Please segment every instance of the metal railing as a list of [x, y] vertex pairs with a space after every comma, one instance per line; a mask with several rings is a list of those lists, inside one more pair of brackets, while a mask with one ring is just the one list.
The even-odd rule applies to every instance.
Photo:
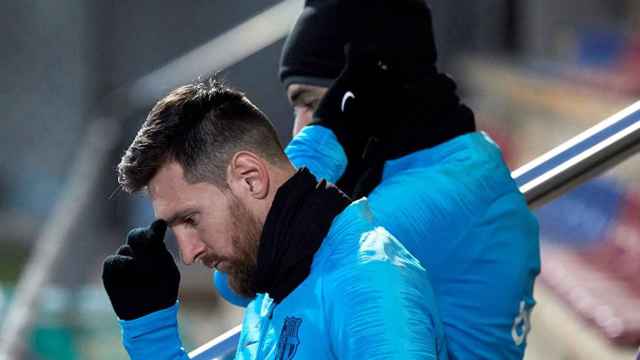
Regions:
[[[512, 172], [512, 176], [516, 182], [531, 208], [537, 208], [574, 188], [592, 178], [615, 166], [640, 150], [640, 100], [630, 106], [603, 121]], [[238, 344], [240, 332], [240, 326], [238, 326], [189, 353], [190, 359], [197, 360], [226, 359], [232, 357]]]
[[640, 100], [619, 112], [512, 172], [512, 176], [525, 196], [531, 208], [537, 208], [590, 179], [615, 166], [640, 150]]

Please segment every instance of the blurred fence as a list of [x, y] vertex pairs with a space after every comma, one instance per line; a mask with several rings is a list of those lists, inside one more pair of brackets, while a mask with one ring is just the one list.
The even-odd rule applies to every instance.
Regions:
[[112, 149], [121, 137], [122, 124], [126, 117], [150, 105], [170, 89], [201, 76], [222, 70], [240, 61], [283, 38], [289, 30], [302, 8], [302, 0], [286, 0], [271, 7], [208, 42], [134, 82], [113, 92], [98, 108], [84, 137], [85, 142], [77, 153], [79, 154], [65, 188], [50, 217], [41, 231], [35, 246], [19, 279], [14, 296], [0, 332], [0, 360], [20, 358], [25, 346], [25, 336], [36, 315], [41, 290], [50, 278], [52, 270], [59, 261], [62, 249], [70, 238], [73, 227], [81, 219], [96, 191], [97, 186]]

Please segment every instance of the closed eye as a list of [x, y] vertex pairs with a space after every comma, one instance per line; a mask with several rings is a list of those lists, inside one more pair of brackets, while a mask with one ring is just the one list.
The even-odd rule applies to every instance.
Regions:
[[185, 217], [182, 222], [184, 224], [188, 227], [196, 227], [197, 225], [196, 220], [195, 222], [194, 216], [187, 216], [189, 217]]

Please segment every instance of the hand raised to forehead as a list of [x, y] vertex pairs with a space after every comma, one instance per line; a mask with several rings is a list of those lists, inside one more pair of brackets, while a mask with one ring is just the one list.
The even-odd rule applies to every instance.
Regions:
[[164, 242], [164, 238], [167, 228], [167, 224], [165, 220], [159, 219], [152, 223], [148, 228], [135, 228], [130, 231], [127, 236], [127, 243], [136, 255], [141, 255], [145, 252], [150, 251], [154, 251], [166, 249]]
[[107, 257], [104, 262], [102, 275], [104, 286], [111, 301], [113, 308], [120, 319], [127, 320], [135, 319], [159, 310], [167, 308], [175, 304], [177, 300], [180, 278], [180, 274], [172, 256], [167, 249], [163, 240], [167, 225], [165, 220], [157, 220], [146, 228], [139, 228], [131, 230], [127, 236], [126, 244], [122, 245], [115, 254]]

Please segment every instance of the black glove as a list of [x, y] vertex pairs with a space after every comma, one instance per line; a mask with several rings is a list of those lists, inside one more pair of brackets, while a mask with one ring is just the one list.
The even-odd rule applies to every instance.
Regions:
[[[336, 6], [337, 24], [346, 42], [345, 51], [346, 64], [339, 76], [331, 86], [314, 114], [315, 122], [332, 130], [345, 151], [349, 162], [346, 174], [360, 173], [371, 165], [373, 159], [362, 165], [362, 158], [378, 159], [381, 155], [375, 144], [389, 137], [391, 131], [415, 115], [416, 107], [423, 106], [424, 93], [429, 91], [429, 85], [436, 85], [433, 80], [436, 76], [435, 62], [437, 57], [431, 22], [431, 11], [424, 0], [341, 0], [324, 6]], [[353, 165], [360, 170], [352, 171]]]
[[350, 45], [351, 56], [359, 56], [359, 60], [366, 61], [376, 65], [382, 70], [394, 72], [396, 77], [403, 77], [403, 81], [415, 78], [434, 71], [437, 58], [437, 53], [433, 31], [431, 11], [426, 0], [339, 0], [337, 7], [337, 15], [338, 25], [346, 37], [346, 43]]
[[[384, 161], [401, 157], [416, 151], [439, 144], [459, 135], [475, 130], [473, 115], [470, 110], [461, 104], [457, 95], [455, 82], [447, 76], [438, 72], [435, 64], [437, 58], [430, 10], [425, 0], [342, 0], [337, 3], [338, 25], [346, 36], [346, 65], [323, 99], [314, 115], [318, 125], [322, 125], [332, 130], [345, 150], [349, 163], [345, 174], [357, 179], [359, 191], [349, 192], [354, 198], [368, 193], [380, 180]], [[367, 177], [363, 184], [361, 176]]]
[[437, 53], [433, 34], [431, 12], [425, 0], [341, 0], [336, 3], [337, 23], [346, 40], [345, 52], [346, 64], [341, 73], [329, 89], [314, 115], [319, 125], [323, 125], [333, 130], [349, 156], [361, 156], [369, 145], [371, 136], [381, 140], [389, 137], [391, 131], [415, 119], [425, 120], [425, 110], [434, 108], [455, 106], [458, 102], [453, 81], [436, 70]]
[[[340, 189], [348, 195], [354, 195], [353, 190], [362, 172], [366, 170], [369, 165], [365, 159], [367, 144], [376, 141], [374, 130], [377, 126], [367, 122], [363, 113], [367, 109], [355, 109], [359, 106], [367, 103], [359, 98], [362, 94], [360, 86], [370, 83], [369, 79], [365, 80], [360, 77], [369, 75], [373, 70], [362, 67], [352, 67], [348, 61], [340, 76], [336, 79], [323, 98], [314, 114], [314, 124], [329, 128], [336, 137], [347, 157], [347, 168], [336, 184]], [[370, 121], [379, 121], [381, 117], [372, 117]], [[354, 93], [359, 95], [356, 100]]]
[[168, 251], [163, 240], [167, 225], [164, 220], [157, 220], [146, 228], [138, 228], [131, 230], [127, 236], [127, 242], [119, 248], [116, 254], [107, 257], [104, 262], [102, 275], [104, 286], [114, 309], [118, 317], [123, 320], [131, 320], [174, 305], [177, 301], [180, 278], [180, 274], [172, 256]]
[[[424, 82], [437, 73], [436, 66], [437, 52], [433, 33], [431, 11], [425, 0], [340, 0], [336, 2], [328, 2], [326, 6], [336, 6], [337, 23], [346, 49], [346, 64], [338, 80], [342, 89], [345, 85], [358, 97], [355, 90], [364, 95], [378, 96], [375, 100], [390, 96], [410, 84], [421, 83], [423, 90], [429, 86]], [[385, 101], [388, 105], [366, 101], [368, 107], [397, 107], [401, 104]], [[343, 99], [340, 93], [338, 100]]]

